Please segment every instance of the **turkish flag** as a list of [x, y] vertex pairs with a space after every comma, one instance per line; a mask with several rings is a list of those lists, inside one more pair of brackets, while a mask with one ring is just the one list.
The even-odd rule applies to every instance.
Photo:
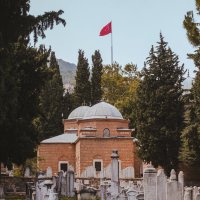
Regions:
[[99, 34], [99, 36], [104, 36], [110, 33], [112, 33], [112, 23], [110, 22], [102, 28]]

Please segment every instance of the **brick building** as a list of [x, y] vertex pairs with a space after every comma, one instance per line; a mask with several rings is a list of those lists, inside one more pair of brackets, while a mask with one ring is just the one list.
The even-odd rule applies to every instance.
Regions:
[[50, 165], [55, 173], [63, 169], [65, 171], [70, 168], [74, 170], [77, 177], [110, 177], [111, 163], [111, 153], [113, 149], [117, 149], [120, 157], [119, 160], [120, 178], [130, 178], [139, 177], [141, 173], [141, 163], [136, 156], [136, 146], [134, 142], [134, 138], [131, 135], [132, 130], [128, 128], [128, 120], [124, 119], [119, 111], [113, 106], [105, 102], [101, 102], [91, 107], [85, 106], [81, 106], [72, 111], [68, 118], [69, 119], [64, 119], [64, 133], [60, 135], [42, 141], [38, 148], [38, 155], [39, 159], [38, 164], [39, 169], [44, 170]]

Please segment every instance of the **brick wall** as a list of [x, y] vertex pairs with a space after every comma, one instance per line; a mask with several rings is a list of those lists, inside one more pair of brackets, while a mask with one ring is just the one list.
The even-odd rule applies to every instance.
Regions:
[[[96, 134], [97, 137], [103, 137], [103, 131], [106, 127], [107, 128], [110, 130], [110, 134], [111, 136], [115, 136], [122, 135], [118, 130], [117, 132], [117, 128], [128, 128], [128, 120], [108, 119], [95, 119], [97, 120], [92, 119], [90, 120], [81, 120], [79, 124], [79, 130], [86, 127], [92, 127], [97, 129]], [[131, 132], [127, 133], [125, 134], [131, 136]]]
[[39, 162], [38, 165], [40, 170], [46, 170], [48, 166], [52, 167], [53, 173], [57, 173], [58, 171], [58, 162], [61, 161], [68, 161], [69, 163], [69, 165], [73, 166], [75, 170], [75, 144], [43, 144], [43, 143], [39, 146], [38, 151]]
[[135, 176], [138, 177], [140, 176], [140, 170], [141, 162], [136, 156], [135, 149], [135, 145], [132, 140], [132, 138], [82, 138], [75, 144], [41, 144], [38, 149], [39, 162], [38, 165], [40, 170], [46, 170], [48, 166], [52, 167], [53, 173], [58, 173], [58, 165], [59, 161], [68, 161], [69, 165], [73, 166], [77, 176], [79, 176], [84, 171], [87, 166], [93, 166], [93, 159], [102, 159], [104, 168], [108, 166], [111, 162], [111, 153], [114, 148], [118, 150], [121, 162], [121, 170], [127, 167], [134, 166], [135, 170]]
[[113, 149], [117, 149], [119, 154], [119, 160], [121, 160], [121, 169], [123, 169], [127, 167], [134, 166], [135, 156], [133, 152], [134, 152], [134, 144], [132, 140], [132, 138], [81, 138], [80, 142], [79, 140], [80, 146], [80, 164], [81, 162], [80, 171], [77, 173], [79, 174], [84, 171], [86, 167], [91, 166], [93, 166], [93, 160], [96, 159], [102, 159], [103, 161], [103, 166], [104, 168], [108, 166], [111, 162], [111, 154]]
[[76, 144], [76, 164], [75, 162], [76, 168], [76, 174], [79, 178], [80, 176], [80, 167], [81, 163], [80, 162], [80, 142], [79, 140]]
[[64, 131], [65, 133], [67, 128], [68, 129], [73, 128], [78, 129], [78, 125], [77, 120], [73, 119], [75, 120], [70, 120], [64, 119]]

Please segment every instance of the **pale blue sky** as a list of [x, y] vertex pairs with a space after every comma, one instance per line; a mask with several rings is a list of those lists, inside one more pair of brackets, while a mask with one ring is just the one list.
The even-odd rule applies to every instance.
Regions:
[[189, 43], [187, 39], [185, 30], [183, 28], [182, 22], [187, 11], [194, 10], [195, 6], [193, 0], [109, 0], [31, 0], [31, 13], [36, 15], [41, 14], [45, 11], [57, 10], [61, 9], [65, 12], [62, 16], [66, 21], [67, 23], [65, 27], [60, 25], [51, 30], [46, 33], [47, 38], [42, 41], [40, 39], [39, 43], [44, 43], [47, 47], [51, 45], [53, 51], [55, 51], [57, 58], [61, 58], [69, 62], [77, 64], [78, 49], [83, 49], [90, 64], [91, 62], [91, 56], [97, 48], [99, 49], [102, 55], [104, 65], [105, 64], [110, 64], [110, 35], [99, 37], [99, 33], [102, 27], [112, 20], [113, 26], [113, 34], [114, 60], [118, 62], [122, 66], [131, 62], [138, 65], [139, 70], [143, 67], [144, 62], [148, 56], [151, 46], [156, 44], [159, 39], [159, 33], [161, 32], [172, 49], [179, 57], [180, 62], [185, 64], [185, 68], [189, 68], [191, 72], [195, 69], [192, 61], [187, 59], [187, 53], [195, 51]]

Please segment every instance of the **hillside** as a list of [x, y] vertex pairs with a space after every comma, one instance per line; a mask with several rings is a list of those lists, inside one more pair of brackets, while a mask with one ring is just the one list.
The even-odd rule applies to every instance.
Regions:
[[76, 65], [72, 63], [67, 62], [61, 59], [57, 59], [59, 65], [61, 76], [62, 74], [63, 83], [64, 85], [68, 84], [67, 85], [69, 84], [74, 86], [75, 84], [76, 67]]

